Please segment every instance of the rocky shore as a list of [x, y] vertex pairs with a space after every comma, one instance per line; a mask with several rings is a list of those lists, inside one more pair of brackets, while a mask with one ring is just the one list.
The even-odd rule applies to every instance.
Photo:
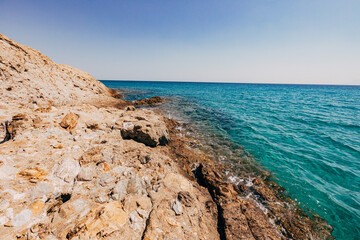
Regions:
[[231, 183], [224, 180], [224, 166], [212, 160], [211, 156], [192, 146], [181, 124], [143, 106], [158, 104], [165, 100], [159, 97], [131, 102], [122, 100], [119, 93], [109, 89], [86, 73], [68, 66], [56, 64], [38, 51], [17, 43], [0, 34], [0, 79], [1, 85], [0, 100], [0, 193], [0, 239], [193, 239], [332, 239], [331, 233], [332, 229], [326, 222], [315, 214], [310, 217], [294, 201], [287, 197], [283, 189], [270, 180], [266, 175], [256, 176], [245, 182]]

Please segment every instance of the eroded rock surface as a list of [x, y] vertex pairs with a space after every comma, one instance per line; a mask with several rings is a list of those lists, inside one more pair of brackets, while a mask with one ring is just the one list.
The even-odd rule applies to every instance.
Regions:
[[17, 104], [29, 108], [41, 108], [45, 109], [51, 105], [75, 104], [78, 102], [84, 102], [95, 99], [102, 100], [109, 100], [113, 93], [100, 82], [87, 73], [72, 67], [55, 63], [47, 57], [38, 51], [26, 46], [20, 44], [8, 38], [0, 33], [0, 77], [1, 81], [0, 92], [1, 104]]
[[0, 134], [5, 138], [7, 131], [12, 137], [0, 145], [0, 239], [187, 239], [323, 239], [330, 236], [331, 229], [320, 219], [314, 224], [309, 218], [296, 212], [295, 203], [281, 199], [262, 179], [253, 179], [250, 187], [240, 184], [234, 185], [223, 180], [220, 168], [207, 160], [207, 156], [189, 145], [177, 130], [177, 123], [147, 109], [116, 108], [111, 105], [101, 107], [98, 102], [107, 102], [114, 93], [85, 73], [66, 66], [56, 64], [36, 50], [18, 44], [0, 34], [0, 60], [1, 102], [6, 104], [0, 105], [0, 123], [12, 123]]
[[124, 139], [132, 139], [136, 141], [141, 142], [148, 146], [155, 147], [158, 145], [166, 145], [170, 140], [168, 131], [166, 127], [162, 116], [154, 114], [150, 111], [143, 110], [145, 111], [126, 111], [123, 115], [122, 121], [117, 122], [118, 125], [120, 125], [121, 134]]

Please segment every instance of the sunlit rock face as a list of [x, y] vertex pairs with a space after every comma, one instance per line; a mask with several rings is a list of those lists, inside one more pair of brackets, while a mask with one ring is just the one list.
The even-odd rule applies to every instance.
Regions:
[[[17, 43], [0, 34], [0, 230], [1, 239], [190, 239], [284, 239], [293, 237], [300, 239], [314, 239], [329, 235], [330, 229], [324, 223], [316, 233], [308, 218], [292, 212], [289, 202], [283, 203], [273, 191], [259, 178], [252, 181], [252, 185], [235, 186], [222, 180], [222, 170], [202, 152], [194, 150], [178, 130], [178, 123], [148, 109], [136, 108], [130, 105], [156, 104], [163, 101], [159, 98], [137, 102], [128, 102], [111, 97], [115, 94], [88, 74], [64, 65], [58, 65], [37, 51]], [[261, 204], [253, 198], [255, 191], [261, 200]]]
[[34, 108], [47, 106], [50, 104], [57, 106], [67, 104], [73, 104], [91, 98], [98, 98], [98, 95], [110, 96], [110, 92], [103, 84], [96, 80], [89, 74], [66, 65], [57, 64], [38, 51], [26, 46], [17, 43], [0, 33], [0, 71], [1, 87], [0, 96], [3, 104], [18, 104], [25, 107]]
[[[0, 144], [0, 235], [5, 239], [145, 239], [173, 237], [180, 239], [193, 239], [201, 236], [205, 239], [213, 239], [218, 237], [216, 211], [208, 206], [212, 200], [208, 191], [180, 174], [177, 166], [169, 157], [166, 149], [156, 148], [165, 145], [171, 140], [163, 116], [150, 111], [128, 107], [123, 109], [114, 108], [109, 105], [99, 108], [99, 102], [114, 102], [110, 91], [101, 83], [95, 80], [88, 74], [64, 65], [58, 65], [39, 52], [0, 35], [0, 77], [1, 83], [0, 102], [1, 142], [9, 132], [10, 138]], [[188, 193], [192, 200], [191, 205], [184, 206], [177, 198], [180, 191]], [[133, 128], [124, 128], [127, 124]]]

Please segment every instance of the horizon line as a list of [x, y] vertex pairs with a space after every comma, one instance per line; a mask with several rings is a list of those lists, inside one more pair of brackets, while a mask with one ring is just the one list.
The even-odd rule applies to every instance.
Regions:
[[99, 81], [114, 81], [133, 82], [157, 82], [176, 83], [214, 83], [233, 84], [244, 84], [263, 85], [267, 84], [270, 85], [295, 85], [314, 86], [347, 86], [360, 87], [360, 84], [356, 85], [357, 84], [331, 84], [313, 83], [315, 84], [309, 83], [261, 83], [241, 82], [228, 82], [208, 81], [196, 81], [176, 80], [133, 80], [119, 79], [117, 80], [113, 79], [109, 80], [101, 79], [96, 79]]

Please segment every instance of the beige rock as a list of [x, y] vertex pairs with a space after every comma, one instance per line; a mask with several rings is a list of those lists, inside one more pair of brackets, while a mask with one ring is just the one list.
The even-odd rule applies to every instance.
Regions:
[[77, 177], [78, 180], [81, 181], [91, 181], [95, 175], [95, 171], [96, 172], [93, 166], [84, 166], [86, 167], [81, 167], [80, 171]]
[[170, 140], [168, 131], [164, 121], [163, 121], [162, 117], [151, 112], [145, 111], [137, 111], [133, 112], [126, 112], [121, 123], [120, 121], [120, 128], [123, 139], [132, 139], [139, 142], [143, 143], [148, 146], [152, 147], [156, 147], [158, 145], [166, 145]]
[[10, 104], [17, 103], [25, 106], [38, 108], [39, 107], [48, 106], [50, 102], [56, 106], [67, 104], [73, 104], [82, 101], [86, 102], [90, 99], [98, 99], [99, 94], [106, 98], [111, 98], [110, 90], [106, 88], [103, 84], [91, 77], [89, 74], [66, 65], [60, 65], [55, 63], [47, 57], [38, 51], [26, 46], [19, 44], [0, 33], [0, 84], [2, 91], [0, 91], [0, 97], [2, 101]]
[[113, 189], [112, 189], [111, 193], [111, 197], [115, 200], [120, 201], [124, 199], [127, 195], [127, 189], [129, 181], [128, 179], [124, 179], [124, 180], [119, 181]]
[[82, 166], [90, 163], [99, 163], [102, 159], [103, 156], [101, 152], [102, 148], [101, 146], [98, 146], [91, 148], [85, 152], [82, 156], [80, 160], [80, 163]]
[[[144, 239], [219, 239], [219, 234], [217, 230], [217, 218], [216, 207], [206, 189], [201, 189], [195, 188], [192, 182], [178, 174], [171, 173], [165, 177], [164, 182], [165, 187], [161, 188], [156, 192], [152, 192], [150, 196], [153, 202], [153, 207], [149, 217], [150, 219], [144, 235]], [[188, 200], [184, 201], [184, 195], [187, 195]], [[185, 207], [182, 202], [187, 202]]]
[[63, 119], [60, 123], [60, 126], [68, 130], [72, 130], [76, 126], [79, 116], [73, 113], [68, 113]]
[[30, 181], [31, 182], [35, 182], [43, 180], [47, 175], [46, 171], [45, 170], [38, 167], [31, 167], [33, 168], [28, 168], [20, 171], [19, 173], [18, 171], [18, 176], [22, 177]]
[[91, 239], [97, 239], [105, 237], [112, 234], [113, 232], [121, 230], [127, 221], [128, 215], [124, 211], [121, 203], [116, 201], [115, 202], [107, 203], [99, 206], [94, 209], [92, 209], [89, 213], [79, 220], [75, 227], [70, 230], [67, 235], [66, 234], [67, 239], [80, 239], [84, 238]]
[[44, 209], [45, 203], [41, 201], [37, 201], [35, 202], [30, 205], [30, 209], [32, 212], [33, 216], [37, 216], [41, 214], [39, 213], [42, 213], [43, 209]]
[[133, 106], [128, 106], [124, 109], [127, 111], [136, 111], [136, 108]]
[[85, 196], [80, 196], [76, 197], [72, 197], [64, 203], [60, 200], [54, 203], [51, 208], [48, 212], [54, 211], [54, 215], [49, 228], [53, 229], [55, 235], [60, 239], [66, 239], [67, 234], [76, 226], [77, 220], [85, 216], [98, 204], [93, 203]]
[[65, 181], [65, 182], [72, 183], [80, 171], [80, 166], [78, 162], [70, 158], [66, 158], [68, 159], [65, 159], [60, 163], [54, 167], [54, 175], [59, 178]]

